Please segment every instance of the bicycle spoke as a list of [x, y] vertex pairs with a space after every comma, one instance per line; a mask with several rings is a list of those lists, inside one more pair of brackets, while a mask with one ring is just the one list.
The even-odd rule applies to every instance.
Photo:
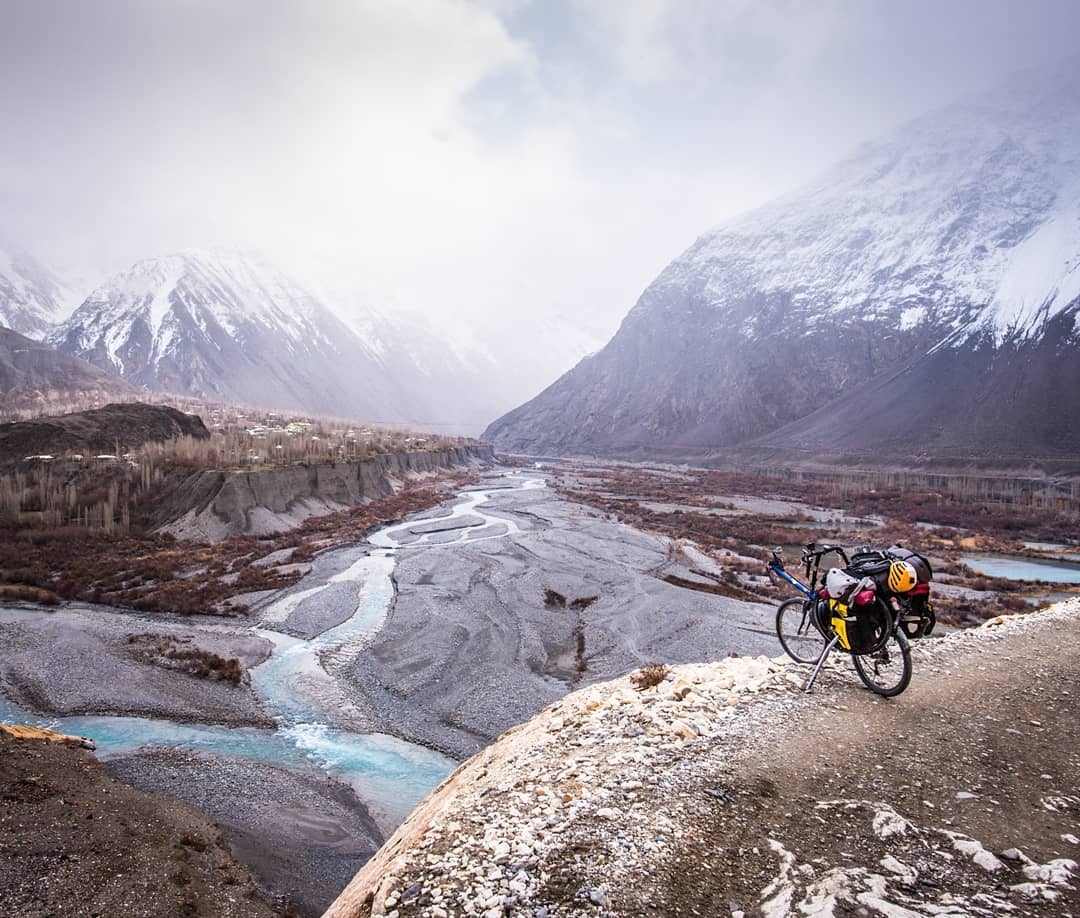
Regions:
[[814, 621], [811, 607], [806, 600], [796, 598], [783, 602], [777, 610], [776, 624], [777, 634], [784, 651], [797, 663], [811, 664], [817, 661], [825, 642]]
[[910, 652], [907, 641], [903, 634], [897, 631], [890, 635], [884, 647], [872, 654], [866, 655], [853, 655], [853, 661], [860, 677], [866, 686], [876, 693], [888, 697], [900, 694], [908, 685], [911, 675], [911, 665]]

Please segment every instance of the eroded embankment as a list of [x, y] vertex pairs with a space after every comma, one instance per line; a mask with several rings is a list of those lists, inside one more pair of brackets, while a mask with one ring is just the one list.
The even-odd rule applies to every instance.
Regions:
[[253, 471], [203, 471], [192, 474], [163, 500], [150, 521], [151, 527], [180, 537], [214, 541], [240, 533], [262, 534], [293, 529], [311, 516], [331, 513], [372, 499], [392, 495], [403, 482], [445, 470], [493, 460], [491, 446], [478, 444], [438, 450], [383, 454], [361, 462], [302, 465]]
[[1070, 650], [1080, 636], [1080, 602], [1069, 602], [1040, 613], [1004, 619], [916, 647], [914, 684], [895, 701], [867, 693], [839, 659], [809, 697], [800, 692], [806, 669], [761, 657], [676, 667], [668, 679], [642, 692], [626, 678], [586, 688], [550, 706], [462, 766], [416, 810], [352, 882], [327, 913], [334, 918], [374, 915], [445, 915], [758, 914], [985, 915], [1060, 915], [1080, 907], [1075, 859], [1080, 845], [1080, 736], [1070, 695], [1080, 665]]

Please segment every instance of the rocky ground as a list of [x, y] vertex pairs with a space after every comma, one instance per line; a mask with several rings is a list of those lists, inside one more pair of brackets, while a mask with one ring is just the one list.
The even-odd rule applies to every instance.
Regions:
[[845, 660], [828, 669], [811, 696], [799, 691], [807, 669], [764, 657], [678, 667], [656, 687], [638, 690], [628, 678], [586, 688], [553, 704], [467, 763], [412, 815], [331, 907], [330, 916], [532, 915], [790, 915], [971, 916], [1080, 914], [1080, 731], [1074, 715], [1080, 604], [1074, 601], [1028, 616], [1005, 619], [916, 646], [913, 685], [897, 699], [884, 700], [863, 689]]
[[146, 792], [165, 795], [191, 804], [216, 821], [231, 851], [253, 874], [260, 888], [289, 903], [301, 916], [318, 916], [380, 845], [383, 838], [364, 806], [350, 788], [313, 767], [307, 771], [280, 768], [268, 764], [180, 750], [159, 749], [107, 760], [105, 766], [110, 775]]
[[124, 916], [152, 918], [169, 915], [258, 918], [279, 912], [258, 890], [249, 872], [234, 859], [214, 822], [190, 806], [174, 800], [150, 796], [109, 778], [91, 753], [77, 747], [33, 740], [16, 739], [0, 731], [0, 914], [30, 918], [42, 916]]
[[155, 662], [142, 644], [128, 640], [135, 634], [187, 639], [190, 646], [236, 660], [246, 669], [268, 657], [271, 643], [235, 625], [207, 618], [140, 615], [77, 603], [54, 611], [0, 609], [0, 695], [42, 714], [122, 714], [167, 719], [181, 722], [273, 727], [273, 720], [247, 682], [238, 684], [176, 671], [166, 659]]
[[[772, 607], [676, 586], [661, 579], [669, 569], [671, 542], [611, 520], [597, 510], [569, 502], [546, 488], [507, 490], [482, 507], [485, 514], [513, 523], [521, 531], [471, 544], [408, 546], [397, 549], [396, 600], [384, 627], [363, 652], [345, 661], [323, 658], [333, 676], [356, 689], [374, 727], [465, 759], [504, 731], [576, 687], [612, 678], [648, 662], [718, 659], [732, 653], [776, 652]], [[549, 588], [562, 596], [564, 604], [545, 602]], [[438, 529], [438, 519], [418, 528]]]

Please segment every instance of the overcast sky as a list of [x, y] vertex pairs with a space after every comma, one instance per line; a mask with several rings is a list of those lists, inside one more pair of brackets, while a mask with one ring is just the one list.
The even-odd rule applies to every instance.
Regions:
[[1065, 56], [1080, 33], [1080, 3], [1027, 0], [865, 0], [861, 2], [732, 0], [38, 0], [0, 0], [0, 234], [18, 239], [40, 257], [93, 282], [139, 258], [191, 247], [239, 246], [264, 250], [287, 267], [355, 290], [359, 298], [468, 323], [495, 314], [561, 314], [608, 334], [659, 270], [703, 231], [809, 179], [863, 140], [1020, 69]]

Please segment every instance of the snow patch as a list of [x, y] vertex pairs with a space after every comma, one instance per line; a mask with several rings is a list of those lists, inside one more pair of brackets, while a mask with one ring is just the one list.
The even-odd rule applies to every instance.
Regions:
[[769, 847], [780, 857], [779, 875], [762, 891], [760, 906], [762, 914], [767, 918], [784, 918], [792, 913], [791, 903], [795, 888], [791, 880], [791, 876], [795, 861], [794, 855], [783, 847], [781, 843], [773, 839], [768, 840]]
[[985, 849], [981, 843], [967, 836], [949, 831], [942, 833], [950, 838], [955, 849], [963, 855], [968, 857], [978, 866], [988, 872], [992, 873], [1004, 868], [1002, 862], [993, 854]]
[[905, 836], [911, 828], [911, 824], [894, 810], [886, 805], [882, 805], [875, 813], [872, 824], [873, 831], [878, 838], [884, 840], [894, 836]]

